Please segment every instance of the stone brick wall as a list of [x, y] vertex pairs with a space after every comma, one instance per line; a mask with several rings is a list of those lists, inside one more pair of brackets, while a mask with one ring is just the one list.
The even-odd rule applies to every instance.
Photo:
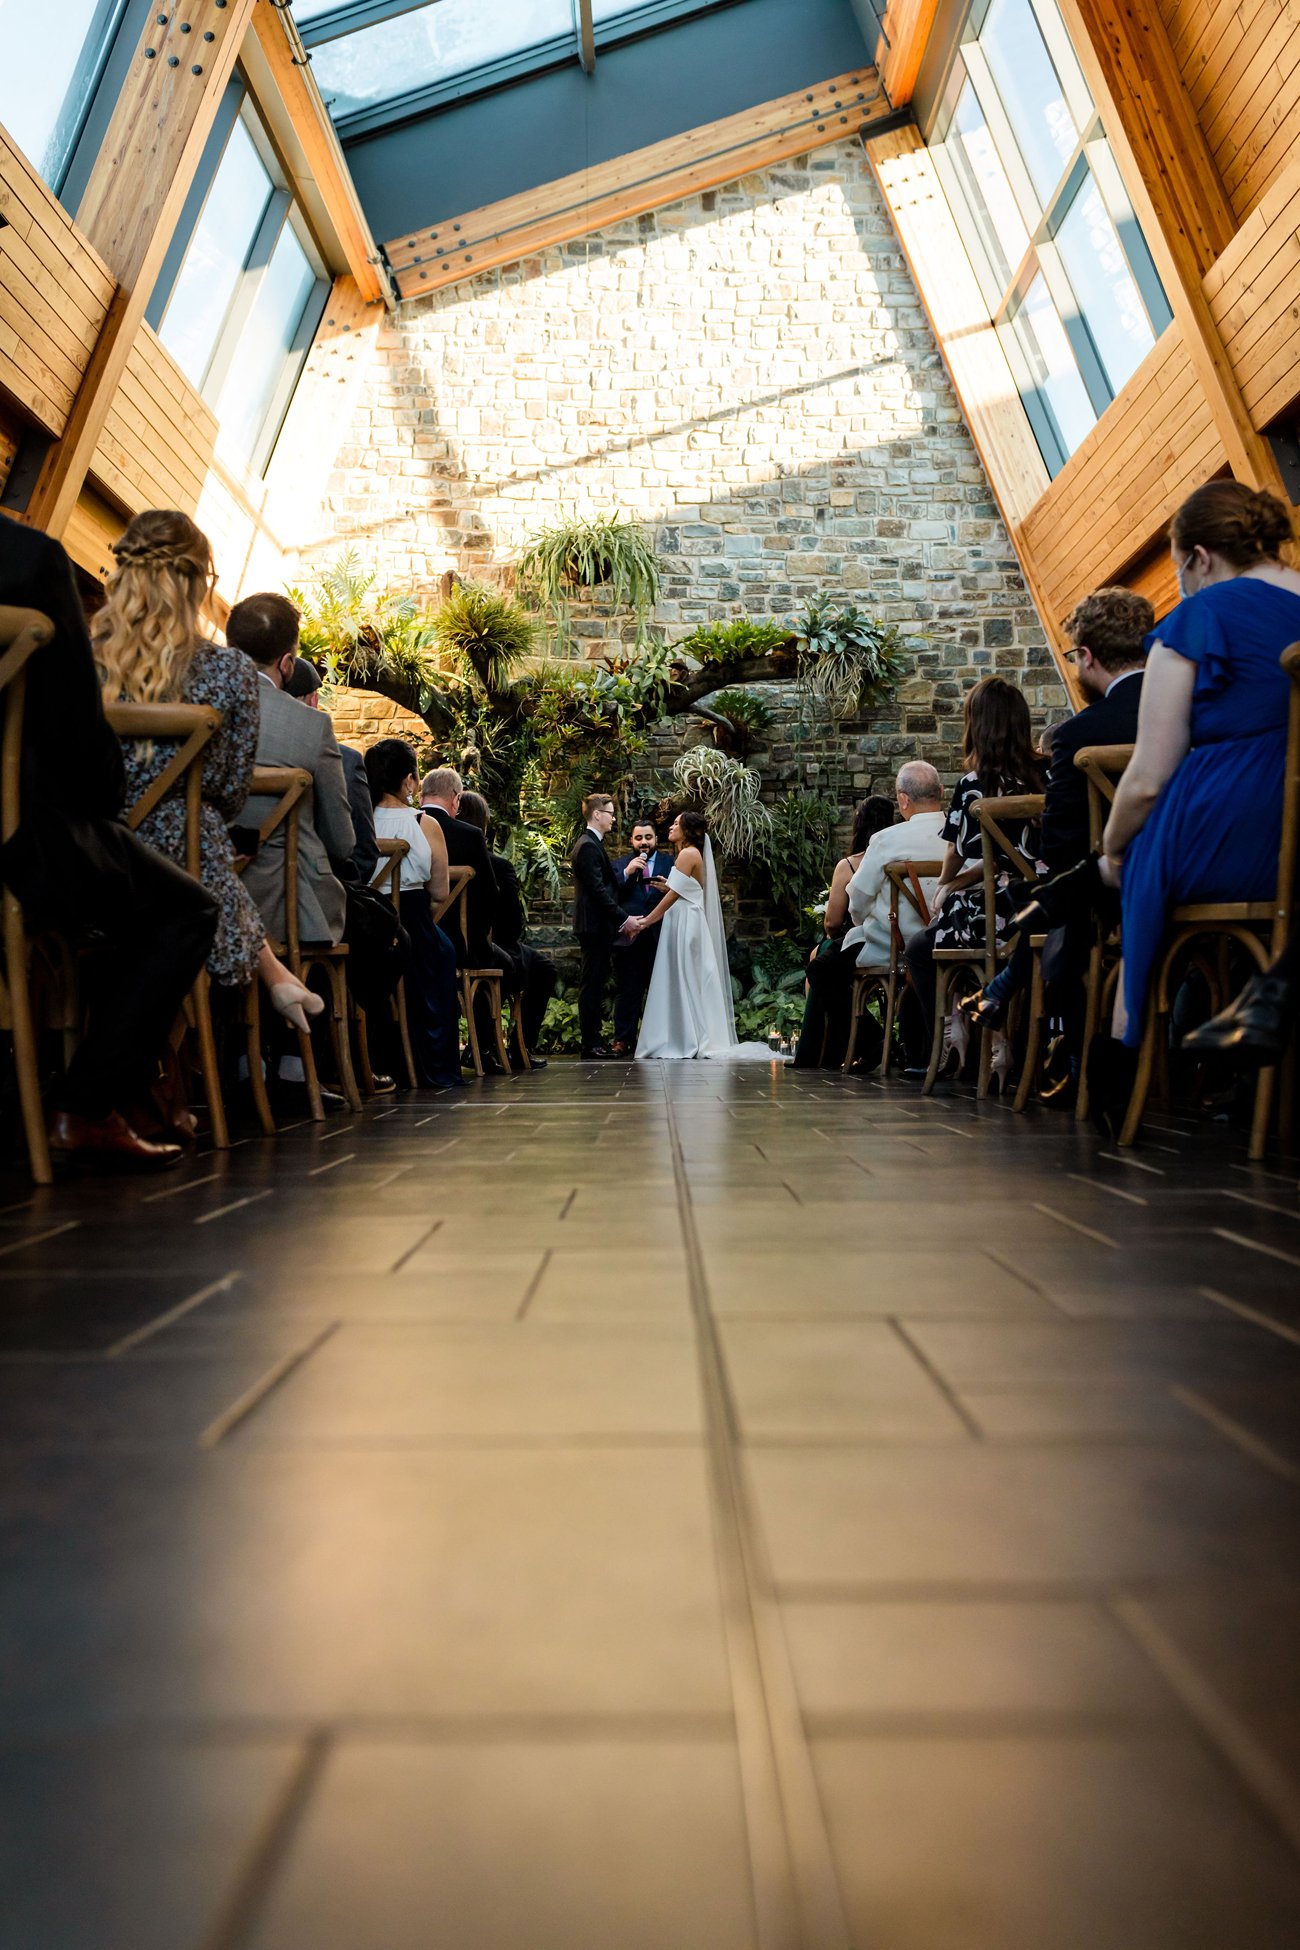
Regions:
[[[897, 701], [864, 724], [846, 727], [833, 754], [798, 747], [790, 764], [833, 769], [843, 801], [887, 782], [902, 756], [929, 756], [950, 780], [958, 767], [962, 692], [991, 669], [1021, 685], [1039, 721], [1065, 713], [1065, 695], [861, 147], [849, 140], [405, 305], [382, 327], [313, 532], [330, 536], [303, 564], [352, 546], [390, 580], [433, 601], [443, 571], [499, 581], [535, 530], [563, 515], [620, 510], [647, 523], [666, 569], [655, 625], [673, 640], [697, 622], [744, 614], [785, 617], [824, 593], [848, 598], [907, 631], [913, 663]], [[579, 645], [597, 653], [624, 632], [598, 601], [574, 612]]]

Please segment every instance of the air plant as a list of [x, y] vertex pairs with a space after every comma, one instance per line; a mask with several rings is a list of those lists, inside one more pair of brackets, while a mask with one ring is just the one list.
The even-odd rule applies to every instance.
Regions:
[[702, 744], [691, 747], [674, 762], [673, 779], [680, 792], [699, 806], [706, 815], [720, 851], [736, 859], [749, 858], [762, 851], [771, 827], [771, 815], [759, 796], [761, 784], [759, 774], [716, 746]]

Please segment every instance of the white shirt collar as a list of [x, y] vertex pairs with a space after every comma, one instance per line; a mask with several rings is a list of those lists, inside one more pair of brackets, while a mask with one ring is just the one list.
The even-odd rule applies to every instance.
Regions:
[[1139, 665], [1123, 672], [1112, 679], [1103, 696], [1108, 697], [1117, 686], [1130, 678], [1141, 674], [1145, 666]]

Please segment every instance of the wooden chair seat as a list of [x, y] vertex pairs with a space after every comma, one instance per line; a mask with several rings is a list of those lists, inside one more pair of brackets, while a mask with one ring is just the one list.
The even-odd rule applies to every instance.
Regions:
[[[465, 1018], [472, 1061], [477, 1075], [482, 1078], [485, 1072], [473, 1007], [480, 993], [487, 996], [492, 1017], [496, 1054], [504, 1070], [511, 1070], [510, 1058], [505, 1036], [502, 1009], [502, 991], [503, 971], [497, 967], [481, 968], [464, 967], [458, 970], [458, 988], [461, 1011]], [[469, 883], [474, 879], [474, 870], [466, 865], [449, 868], [449, 892], [445, 899], [434, 907], [434, 921], [438, 924], [453, 908], [457, 908], [457, 923], [461, 940], [468, 942], [467, 908]], [[521, 1029], [518, 1037], [522, 1045]]]

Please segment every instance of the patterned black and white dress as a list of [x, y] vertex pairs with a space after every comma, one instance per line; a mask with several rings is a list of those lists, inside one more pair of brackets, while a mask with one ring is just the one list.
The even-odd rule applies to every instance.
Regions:
[[[932, 934], [935, 949], [983, 949], [986, 939], [983, 879], [948, 895]], [[982, 830], [974, 808], [983, 796], [976, 772], [967, 772], [957, 782], [939, 837], [957, 847], [963, 870], [982, 866]], [[1024, 880], [1007, 868], [996, 874], [995, 937], [1001, 941], [1011, 916], [1024, 904]], [[1035, 862], [1040, 876], [1048, 870], [1035, 858], [1039, 838], [1036, 820], [1005, 820], [999, 822], [1008, 839]], [[1017, 795], [1038, 788], [1004, 783], [998, 795]]]
[[[233, 867], [233, 850], [227, 829], [247, 801], [257, 746], [260, 712], [257, 674], [250, 660], [242, 653], [205, 642], [196, 649], [179, 702], [208, 705], [222, 712], [222, 722], [204, 753], [201, 819], [201, 882], [219, 902], [219, 920], [207, 966], [214, 983], [241, 988], [253, 978], [266, 931], [257, 910]], [[177, 787], [141, 823], [139, 835], [182, 867], [186, 865], [184, 789]], [[145, 742], [122, 740], [129, 803], [137, 799], [166, 766], [176, 749], [176, 740]]]

